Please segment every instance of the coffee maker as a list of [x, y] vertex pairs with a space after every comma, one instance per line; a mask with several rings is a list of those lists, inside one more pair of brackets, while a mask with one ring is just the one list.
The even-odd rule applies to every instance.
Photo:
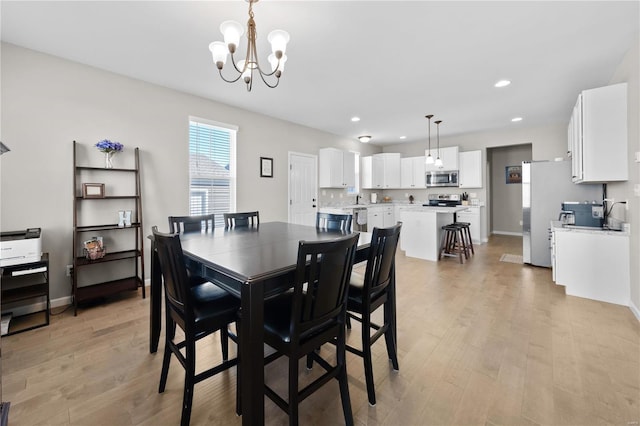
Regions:
[[560, 215], [562, 217], [564, 214], [565, 222], [568, 224], [587, 227], [602, 228], [604, 224], [604, 209], [602, 204], [591, 203], [587, 202], [584, 203], [568, 201], [562, 202], [562, 211]]

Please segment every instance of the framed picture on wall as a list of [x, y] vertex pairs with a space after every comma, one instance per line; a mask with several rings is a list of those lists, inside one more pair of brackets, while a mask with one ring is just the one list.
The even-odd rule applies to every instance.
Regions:
[[272, 178], [273, 176], [273, 159], [271, 158], [264, 157], [260, 157], [260, 177], [267, 177]]
[[522, 182], [522, 175], [521, 166], [506, 166], [505, 169], [506, 180], [506, 184], [521, 184]]

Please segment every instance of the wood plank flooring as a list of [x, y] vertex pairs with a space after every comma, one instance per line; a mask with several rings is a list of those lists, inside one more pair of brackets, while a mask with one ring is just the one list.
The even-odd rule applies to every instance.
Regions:
[[[502, 254], [521, 254], [521, 238], [494, 235], [488, 245], [476, 246], [476, 255], [462, 266], [452, 257], [436, 263], [407, 258], [400, 251], [397, 257], [399, 372], [393, 372], [388, 361], [383, 338], [374, 346], [374, 370], [378, 404], [372, 408], [367, 401], [362, 359], [348, 353], [351, 400], [357, 425], [637, 425], [640, 420], [640, 324], [628, 308], [564, 295], [564, 290], [551, 282], [551, 270], [498, 261]], [[71, 311], [53, 317], [50, 326], [2, 339], [2, 385], [4, 401], [11, 401], [10, 425], [179, 425], [184, 375], [177, 361], [173, 358], [165, 393], [158, 393], [163, 341], [157, 354], [148, 354], [148, 302], [134, 293], [98, 306], [81, 310], [76, 318]], [[220, 425], [241, 424], [241, 419], [235, 415], [235, 369], [231, 369], [195, 386], [192, 425]], [[332, 425], [344, 423], [337, 382], [329, 384], [302, 403], [300, 421], [304, 425]], [[266, 368], [266, 381], [286, 396], [286, 364], [277, 362]], [[198, 346], [200, 370], [211, 360], [219, 360], [219, 339], [215, 335]], [[269, 426], [287, 424], [287, 416], [267, 399], [264, 408]], [[307, 372], [301, 363], [300, 372], [303, 383], [312, 380], [319, 371]], [[352, 345], [358, 345], [360, 332], [355, 322], [349, 338]], [[329, 355], [331, 347], [321, 349]]]

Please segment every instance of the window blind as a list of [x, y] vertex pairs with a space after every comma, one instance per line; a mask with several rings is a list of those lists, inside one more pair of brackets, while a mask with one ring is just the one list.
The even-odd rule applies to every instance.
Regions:
[[191, 215], [216, 214], [216, 226], [224, 226], [223, 213], [235, 211], [235, 179], [233, 179], [235, 142], [235, 130], [219, 127], [196, 121], [190, 120], [189, 125], [189, 160], [190, 182], [190, 203], [189, 210]]

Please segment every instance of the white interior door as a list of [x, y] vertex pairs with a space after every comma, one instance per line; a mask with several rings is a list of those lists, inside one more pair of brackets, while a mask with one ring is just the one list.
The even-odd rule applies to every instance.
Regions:
[[292, 223], [314, 226], [317, 207], [317, 156], [313, 155], [289, 152], [289, 159], [289, 222]]

